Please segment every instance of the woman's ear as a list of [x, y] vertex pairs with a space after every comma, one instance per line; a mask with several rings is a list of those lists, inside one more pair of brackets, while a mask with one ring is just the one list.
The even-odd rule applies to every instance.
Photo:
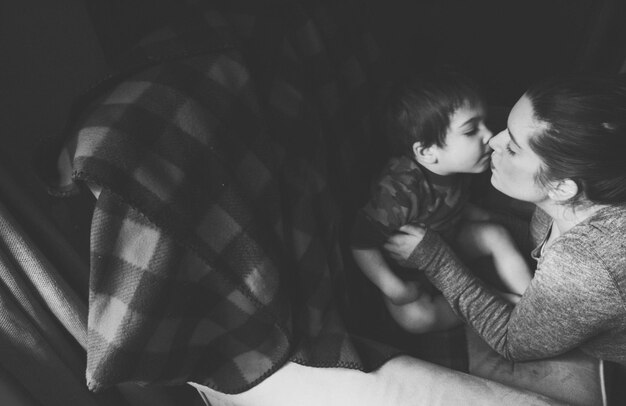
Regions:
[[557, 181], [555, 185], [548, 191], [548, 196], [553, 200], [559, 202], [564, 202], [576, 196], [578, 192], [578, 188], [577, 183], [570, 179], [565, 179], [563, 180]]
[[413, 145], [414, 156], [417, 162], [424, 164], [433, 164], [437, 162], [436, 154], [434, 149], [434, 145], [425, 148], [421, 142], [415, 142]]

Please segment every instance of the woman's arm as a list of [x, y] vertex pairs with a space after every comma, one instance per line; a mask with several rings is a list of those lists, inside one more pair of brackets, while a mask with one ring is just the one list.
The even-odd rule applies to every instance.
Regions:
[[[405, 264], [425, 270], [426, 274], [436, 287], [441, 290], [456, 313], [466, 320], [493, 349], [510, 360], [526, 360], [550, 357], [577, 347], [598, 333], [613, 315], [608, 313], [621, 301], [609, 276], [592, 252], [584, 253], [576, 252], [576, 244], [560, 247], [553, 245], [541, 263], [531, 284], [516, 307], [500, 297], [479, 279], [475, 277], [440, 239], [434, 232], [405, 227], [401, 230], [407, 234], [395, 236], [384, 246], [397, 258], [405, 258]], [[415, 248], [407, 259], [407, 253], [411, 247]]]

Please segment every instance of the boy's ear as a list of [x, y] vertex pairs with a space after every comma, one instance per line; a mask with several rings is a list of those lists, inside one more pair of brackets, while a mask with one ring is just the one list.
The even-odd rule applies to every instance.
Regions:
[[556, 182], [550, 189], [548, 192], [548, 196], [553, 200], [559, 202], [563, 202], [568, 200], [575, 196], [578, 192], [578, 186], [573, 180], [569, 179], [565, 179]]
[[413, 150], [415, 158], [418, 162], [422, 163], [433, 164], [437, 162], [437, 158], [435, 152], [434, 145], [429, 147], [424, 147], [422, 143], [416, 141], [413, 145]]

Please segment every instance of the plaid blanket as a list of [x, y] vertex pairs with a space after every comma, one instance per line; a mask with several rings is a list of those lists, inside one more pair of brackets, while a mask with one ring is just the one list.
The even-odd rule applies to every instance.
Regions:
[[[68, 192], [81, 182], [100, 189], [91, 225], [91, 266], [88, 321], [87, 382], [93, 391], [124, 381], [173, 384], [194, 381], [226, 393], [243, 392], [263, 379], [289, 360], [310, 366], [341, 367], [373, 370], [398, 351], [349, 333], [339, 310], [344, 299], [344, 265], [339, 246], [339, 211], [330, 189], [340, 189], [355, 166], [356, 154], [329, 160], [328, 151], [351, 151], [342, 144], [367, 145], [369, 125], [368, 82], [377, 54], [358, 26], [340, 35], [337, 17], [350, 9], [319, 3], [308, 8], [295, 2], [270, 11], [196, 9], [183, 23], [158, 33], [133, 52], [130, 64], [101, 83], [65, 138], [59, 158], [60, 190]], [[71, 167], [71, 178], [62, 174]]]

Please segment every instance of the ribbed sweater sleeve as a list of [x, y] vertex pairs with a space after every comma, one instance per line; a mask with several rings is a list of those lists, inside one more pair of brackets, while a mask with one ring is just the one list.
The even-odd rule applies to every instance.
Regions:
[[528, 360], [548, 357], [562, 353], [581, 345], [604, 329], [616, 315], [611, 314], [621, 301], [612, 278], [601, 265], [597, 255], [585, 242], [585, 238], [570, 237], [552, 245], [549, 251], [539, 263], [534, 279], [521, 300], [516, 306], [504, 300], [479, 279], [458, 259], [447, 245], [441, 243], [440, 238], [435, 232], [427, 230], [426, 234], [407, 261], [411, 267], [422, 269], [437, 288], [442, 291], [456, 313], [460, 316], [497, 352], [510, 360]]

